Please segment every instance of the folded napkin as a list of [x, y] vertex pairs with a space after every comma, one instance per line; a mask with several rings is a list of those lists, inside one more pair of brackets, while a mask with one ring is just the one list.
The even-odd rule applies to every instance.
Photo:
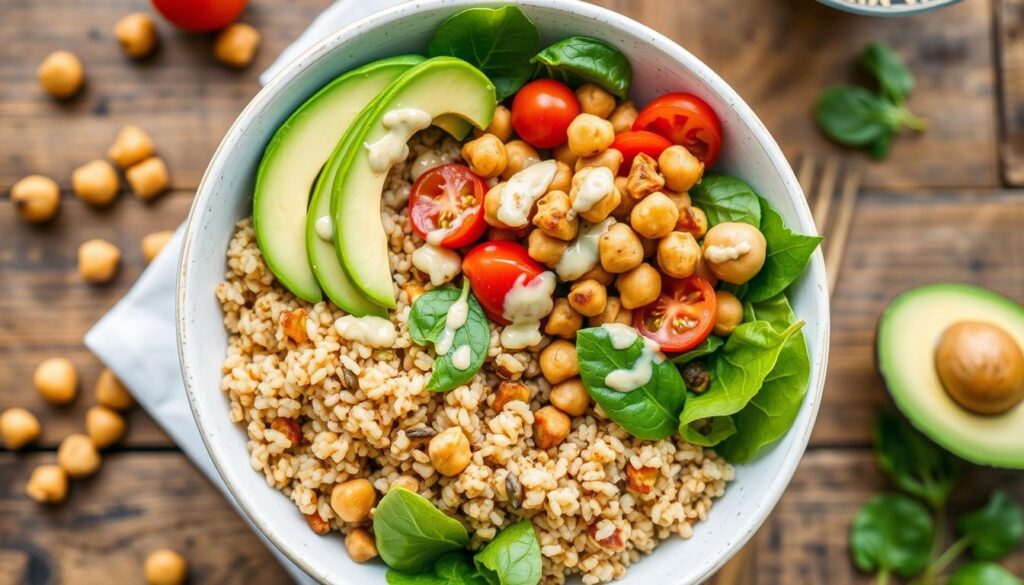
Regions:
[[[132, 393], [141, 407], [161, 426], [191, 460], [232, 503], [237, 506], [210, 459], [194, 421], [184, 388], [176, 345], [175, 316], [175, 285], [184, 229], [180, 227], [173, 238], [140, 277], [130, 290], [85, 336], [85, 345], [109, 367]], [[289, 63], [313, 45], [349, 23], [401, 2], [401, 0], [338, 0], [324, 11], [296, 41], [286, 49], [259, 78], [264, 85]], [[297, 583], [303, 585], [316, 583], [257, 531], [258, 535]]]

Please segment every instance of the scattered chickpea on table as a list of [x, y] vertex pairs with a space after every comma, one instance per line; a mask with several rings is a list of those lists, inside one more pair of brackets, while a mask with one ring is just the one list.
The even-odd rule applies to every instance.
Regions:
[[32, 472], [25, 488], [28, 496], [37, 502], [47, 504], [57, 504], [63, 502], [66, 498], [68, 487], [67, 474], [61, 466], [52, 464], [44, 464], [36, 467]]
[[79, 199], [88, 204], [97, 207], [103, 207], [109, 205], [115, 201], [120, 191], [120, 181], [116, 171], [107, 161], [97, 159], [84, 164], [75, 169], [71, 176], [72, 187], [75, 194]]
[[13, 185], [10, 192], [11, 200], [22, 217], [32, 223], [42, 223], [51, 219], [57, 214], [60, 204], [60, 189], [57, 183], [48, 177], [41, 175], [30, 175], [21, 179]]
[[175, 551], [168, 549], [159, 549], [150, 553], [144, 561], [144, 574], [147, 585], [181, 585], [186, 582], [188, 575], [188, 566], [184, 557]]
[[37, 77], [44, 91], [56, 99], [69, 99], [79, 92], [85, 82], [85, 71], [81, 61], [76, 55], [68, 51], [59, 50], [51, 53], [42, 61], [37, 70]]
[[152, 53], [158, 42], [158, 35], [155, 23], [149, 15], [141, 12], [135, 12], [127, 15], [118, 20], [114, 28], [114, 35], [124, 52], [129, 56], [136, 59], [143, 59]]
[[98, 284], [108, 282], [113, 279], [117, 272], [120, 263], [121, 255], [120, 249], [112, 243], [99, 239], [93, 239], [82, 243], [78, 250], [78, 270], [83, 279], [89, 282]]
[[67, 358], [55, 357], [44, 360], [36, 367], [33, 377], [33, 382], [37, 391], [48, 403], [59, 406], [68, 404], [74, 400], [77, 396], [79, 380], [76, 368]]
[[58, 447], [57, 454], [58, 465], [72, 478], [82, 478], [90, 476], [99, 471], [102, 461], [96, 446], [90, 437], [82, 434], [74, 433], [64, 438]]
[[19, 450], [36, 440], [41, 435], [41, 426], [38, 418], [26, 409], [18, 407], [6, 409], [0, 416], [0, 435], [6, 448], [12, 450]]
[[243, 23], [233, 23], [220, 32], [215, 41], [213, 51], [216, 59], [229, 66], [239, 68], [248, 66], [253, 60], [261, 40], [260, 34], [253, 26]]

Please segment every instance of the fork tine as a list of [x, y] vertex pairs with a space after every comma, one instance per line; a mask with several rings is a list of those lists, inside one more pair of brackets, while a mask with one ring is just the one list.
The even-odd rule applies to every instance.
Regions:
[[826, 233], [828, 229], [827, 222], [835, 190], [838, 170], [838, 160], [834, 157], [829, 157], [826, 161], [824, 169], [823, 169], [813, 205], [812, 216], [819, 233]]
[[830, 297], [833, 293], [840, 272], [860, 184], [860, 169], [852, 165], [847, 167], [843, 177], [841, 197], [838, 209], [833, 220], [825, 253], [825, 267], [828, 280]]
[[814, 171], [817, 164], [813, 156], [809, 154], [805, 154], [801, 156], [799, 168], [797, 174], [798, 183], [808, 199], [808, 203], [812, 203], [812, 196], [811, 189], [814, 176]]

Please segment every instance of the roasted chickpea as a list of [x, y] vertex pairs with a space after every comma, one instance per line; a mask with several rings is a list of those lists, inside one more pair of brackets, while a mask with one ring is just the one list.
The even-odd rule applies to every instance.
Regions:
[[721, 290], [715, 291], [716, 303], [716, 318], [713, 333], [721, 337], [725, 337], [731, 334], [734, 329], [739, 326], [743, 319], [743, 305], [735, 295], [727, 291]]
[[109, 369], [105, 368], [98, 378], [94, 388], [94, 392], [97, 402], [101, 405], [119, 411], [124, 411], [134, 406], [135, 402], [133, 397], [116, 377], [114, 373]]
[[689, 206], [679, 208], [679, 213], [675, 228], [676, 230], [690, 233], [694, 238], [699, 240], [705, 236], [708, 230], [708, 223], [705, 213], [700, 208]]
[[499, 383], [492, 406], [494, 412], [501, 412], [506, 404], [515, 401], [520, 401], [528, 404], [530, 400], [531, 394], [529, 387], [520, 382], [503, 380]]
[[117, 246], [109, 242], [98, 239], [93, 239], [80, 244], [78, 251], [78, 270], [83, 279], [93, 283], [104, 283], [112, 280], [117, 271], [122, 253]]
[[593, 167], [605, 167], [612, 171], [613, 176], [617, 174], [623, 162], [623, 154], [618, 150], [613, 148], [609, 148], [594, 156], [579, 158], [576, 163], [575, 170], [578, 174], [583, 169]]
[[182, 585], [186, 582], [188, 574], [188, 566], [186, 560], [178, 553], [169, 549], [158, 549], [147, 556], [144, 565], [144, 572], [147, 585]]
[[581, 280], [574, 283], [571, 288], [568, 297], [570, 305], [579, 313], [584, 316], [591, 317], [599, 314], [604, 310], [607, 300], [607, 292], [606, 288], [595, 280]]
[[585, 83], [578, 88], [575, 92], [581, 108], [582, 112], [596, 116], [603, 119], [607, 118], [612, 114], [616, 107], [616, 101], [614, 96], [607, 91], [593, 83]]
[[638, 112], [633, 102], [628, 100], [616, 107], [609, 118], [613, 125], [614, 130], [616, 134], [630, 131], [638, 116]]
[[485, 134], [490, 134], [495, 136], [504, 143], [508, 142], [511, 138], [513, 133], [511, 122], [511, 113], [504, 105], [498, 105], [495, 109], [493, 116], [490, 123], [487, 128], [482, 131], [478, 130], [474, 130], [474, 136], [479, 137]]
[[169, 187], [169, 174], [165, 163], [161, 157], [153, 156], [129, 168], [125, 172], [126, 179], [136, 197], [142, 200], [149, 200], [164, 192]]
[[63, 468], [58, 465], [50, 464], [36, 466], [31, 475], [26, 486], [26, 492], [29, 497], [39, 503], [54, 504], [63, 502], [66, 497], [68, 486], [67, 475]]
[[590, 404], [590, 397], [580, 378], [574, 378], [560, 383], [553, 386], [550, 393], [549, 398], [552, 404], [559, 409], [569, 415], [574, 416], [580, 416], [585, 413]]
[[766, 254], [766, 241], [763, 235], [757, 228], [745, 223], [725, 222], [716, 225], [708, 231], [702, 245], [703, 255], [711, 270], [719, 279], [734, 284], [743, 284], [755, 276], [763, 266]]
[[644, 256], [643, 248], [640, 240], [636, 233], [625, 223], [615, 223], [604, 233], [599, 237], [598, 250], [601, 267], [608, 272], [614, 274], [623, 273], [636, 267], [643, 262]]
[[534, 437], [537, 447], [543, 450], [556, 446], [562, 443], [568, 435], [571, 427], [571, 421], [567, 415], [554, 406], [546, 406], [535, 412]]
[[577, 331], [582, 327], [582, 316], [574, 309], [566, 298], [559, 298], [554, 301], [554, 305], [544, 329], [546, 334], [560, 337], [566, 339], [574, 339]]
[[640, 200], [630, 197], [627, 192], [628, 178], [620, 176], [615, 179], [616, 189], [622, 194], [619, 205], [612, 211], [611, 216], [615, 218], [619, 221], [628, 223], [629, 217], [633, 209]]
[[141, 242], [141, 248], [144, 260], [147, 264], [151, 262], [174, 236], [174, 231], [165, 231], [155, 232], [145, 235]]
[[607, 301], [605, 309], [599, 314], [588, 319], [588, 325], [591, 327], [597, 327], [607, 323], [619, 323], [628, 325], [632, 325], [633, 321], [633, 311], [622, 308], [621, 300], [617, 297], [609, 297]]
[[576, 349], [575, 345], [570, 341], [559, 339], [553, 341], [541, 351], [538, 361], [543, 377], [551, 384], [556, 384], [579, 374]]
[[414, 493], [419, 491], [420, 487], [420, 483], [418, 479], [409, 475], [401, 475], [387, 488], [389, 492], [395, 489], [405, 489]]
[[[564, 241], [571, 241], [577, 236], [579, 219], [570, 213], [571, 207], [570, 197], [566, 192], [559, 190], [551, 190], [537, 202], [537, 211], [532, 220], [533, 224], [546, 235]], [[572, 220], [568, 218], [572, 215]]]
[[100, 160], [94, 160], [80, 166], [73, 171], [71, 179], [73, 191], [79, 199], [93, 206], [106, 206], [113, 202], [117, 197], [120, 187], [119, 179], [115, 170], [108, 162]]
[[460, 153], [472, 172], [481, 177], [487, 179], [501, 175], [509, 162], [504, 143], [492, 134], [483, 134], [482, 136], [465, 144]]
[[711, 270], [702, 254], [695, 270], [694, 274], [709, 283], [713, 287], [717, 286], [718, 282], [718, 278]]
[[574, 172], [570, 166], [560, 161], [556, 161], [556, 173], [551, 183], [548, 187], [548, 192], [555, 191], [562, 191], [568, 193], [571, 188]]
[[653, 302], [661, 295], [661, 277], [659, 272], [649, 264], [643, 263], [635, 268], [618, 276], [616, 283], [620, 296], [622, 306], [628, 309], [633, 309], [644, 306]]
[[451, 427], [433, 437], [429, 443], [428, 454], [435, 468], [440, 474], [450, 477], [460, 474], [470, 463], [472, 456], [469, 440], [460, 427]]
[[681, 192], [683, 193], [668, 191], [663, 191], [677, 206], [682, 211], [683, 209], [692, 205], [692, 201], [688, 192]]
[[552, 149], [552, 156], [555, 160], [564, 164], [571, 168], [574, 168], [579, 158], [569, 147], [568, 143], [562, 145]]
[[77, 394], [79, 377], [74, 366], [67, 358], [55, 357], [44, 360], [36, 367], [33, 378], [34, 386], [41, 396], [49, 403], [55, 405], [64, 405], [73, 401]]
[[671, 191], [686, 192], [701, 179], [705, 167], [685, 146], [673, 145], [662, 152], [658, 159], [659, 168], [665, 179], [665, 183]]
[[248, 24], [235, 22], [219, 33], [214, 43], [213, 52], [216, 59], [229, 66], [237, 68], [247, 67], [253, 60], [261, 41], [261, 35], [255, 28]]
[[538, 229], [533, 229], [528, 236], [528, 253], [530, 257], [537, 261], [550, 267], [556, 266], [569, 245], [566, 241], [555, 238]]
[[116, 443], [125, 434], [126, 424], [124, 419], [118, 412], [103, 406], [93, 406], [86, 412], [86, 429], [89, 437], [97, 449], [103, 449]]
[[631, 198], [639, 200], [644, 198], [651, 194], [659, 191], [664, 187], [665, 181], [658, 171], [656, 162], [651, 156], [641, 152], [634, 159], [626, 183], [626, 192]]
[[603, 167], [594, 167], [581, 170], [573, 176], [571, 189], [569, 195], [573, 208], [578, 210], [580, 217], [593, 224], [598, 223], [606, 219], [619, 204], [622, 196], [614, 186], [614, 175], [607, 169]]
[[376, 492], [371, 482], [366, 479], [359, 478], [349, 480], [335, 485], [332, 489], [330, 503], [331, 507], [342, 521], [350, 523], [362, 522], [369, 519], [372, 509], [376, 503]]
[[122, 128], [116, 137], [114, 143], [107, 149], [107, 156], [120, 168], [125, 169], [152, 156], [155, 150], [153, 141], [145, 131], [137, 126], [130, 125]]
[[514, 175], [525, 168], [540, 161], [540, 156], [534, 148], [522, 140], [514, 140], [505, 144], [505, 147], [508, 161], [504, 172], [500, 175], [502, 180], [506, 181]]
[[84, 80], [84, 68], [78, 57], [69, 51], [56, 51], [49, 54], [40, 65], [37, 70], [37, 77], [44, 91], [57, 99], [66, 99], [75, 95], [82, 87]]
[[321, 536], [329, 533], [331, 529], [330, 523], [326, 520], [315, 510], [312, 514], [304, 514], [307, 525], [314, 533]]
[[662, 238], [672, 232], [676, 226], [679, 214], [678, 207], [667, 196], [660, 192], [656, 192], [642, 199], [633, 209], [630, 216], [630, 224], [637, 233], [647, 238], [654, 239]]
[[[486, 223], [494, 228], [506, 230], [510, 230], [512, 227], [500, 221], [497, 217], [501, 202], [502, 193], [506, 183], [502, 182], [495, 185], [488, 190], [484, 197], [484, 218]], [[517, 239], [514, 235], [511, 239]]]
[[100, 467], [102, 461], [100, 455], [91, 439], [87, 436], [82, 434], [71, 434], [64, 438], [57, 449], [57, 462], [65, 471], [70, 478], [81, 478], [93, 475]]
[[350, 531], [346, 536], [344, 540], [346, 549], [352, 560], [357, 563], [364, 563], [376, 557], [378, 553], [374, 537], [367, 531], [363, 529], [357, 528]]
[[691, 234], [684, 232], [678, 232], [674, 231], [659, 241], [657, 247], [657, 264], [666, 275], [677, 278], [685, 278], [693, 275], [702, 257], [701, 248]]
[[146, 13], [137, 12], [125, 16], [118, 20], [114, 28], [114, 36], [121, 46], [123, 51], [132, 58], [140, 59], [149, 55], [155, 47], [158, 39], [156, 27], [153, 20]]
[[41, 175], [30, 175], [23, 178], [13, 185], [10, 192], [11, 199], [21, 216], [28, 221], [34, 223], [46, 222], [55, 216], [59, 208], [60, 202], [60, 189], [56, 182], [49, 178]]
[[41, 426], [38, 419], [29, 411], [23, 408], [16, 407], [5, 410], [0, 416], [0, 434], [6, 447], [11, 450], [18, 450], [36, 440], [41, 432]]
[[603, 285], [607, 286], [613, 283], [615, 279], [615, 275], [607, 271], [598, 263], [592, 268], [580, 276], [577, 280], [585, 280], [590, 279], [595, 280]]
[[588, 157], [593, 156], [609, 148], [614, 140], [614, 130], [611, 122], [592, 114], [582, 113], [577, 116], [570, 124], [567, 131], [569, 148], [572, 152], [581, 157]]

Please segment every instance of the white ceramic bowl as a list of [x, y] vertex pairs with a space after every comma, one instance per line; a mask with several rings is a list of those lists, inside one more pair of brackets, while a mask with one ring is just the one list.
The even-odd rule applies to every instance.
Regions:
[[[246, 514], [290, 558], [322, 583], [354, 585], [383, 584], [384, 566], [377, 564], [356, 565], [346, 555], [340, 538], [315, 536], [288, 498], [266, 485], [262, 476], [250, 467], [245, 431], [228, 420], [227, 400], [220, 389], [221, 363], [226, 351], [226, 334], [214, 290], [226, 271], [225, 253], [237, 220], [250, 214], [254, 175], [266, 143], [280, 123], [313, 92], [344, 71], [384, 56], [423, 51], [433, 30], [448, 16], [467, 6], [498, 6], [506, 3], [465, 0], [424, 0], [381, 12], [338, 31], [291, 63], [260, 92], [239, 116], [216, 152], [198, 190], [187, 227], [177, 289], [177, 310], [179, 349], [187, 391], [199, 428], [218, 470]], [[608, 41], [624, 51], [634, 67], [633, 95], [640, 104], [667, 91], [684, 90], [698, 94], [720, 115], [724, 133], [724, 147], [718, 168], [747, 180], [782, 213], [788, 225], [804, 233], [816, 233], [804, 196], [782, 152], [754, 113], [723, 80], [694, 56], [657, 32], [608, 10], [571, 0], [527, 0], [517, 2], [540, 28], [544, 44], [572, 35], [587, 35]], [[829, 337], [829, 309], [824, 265], [819, 251], [791, 293], [796, 314], [804, 321], [812, 367], [810, 387], [801, 410], [790, 432], [758, 461], [738, 468], [737, 477], [690, 540], [670, 539], [629, 570], [622, 584], [697, 584], [712, 575], [756, 532], [780, 498], [804, 452], [819, 407], [825, 375]]]
[[856, 3], [850, 0], [819, 0], [821, 3], [843, 11], [864, 15], [888, 17], [907, 16], [939, 9], [958, 3], [961, 0], [923, 0], [913, 3], [909, 3], [905, 1], [894, 0], [888, 5], [877, 4], [873, 5]]

